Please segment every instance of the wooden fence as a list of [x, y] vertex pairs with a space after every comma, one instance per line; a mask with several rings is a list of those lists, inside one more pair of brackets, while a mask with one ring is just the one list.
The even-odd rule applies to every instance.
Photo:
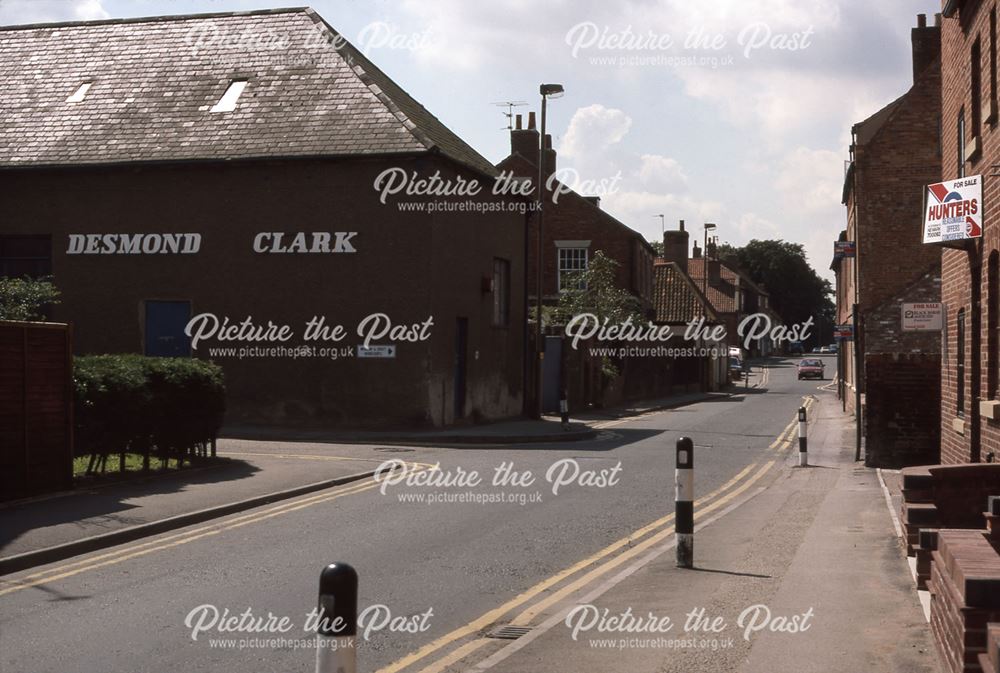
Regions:
[[66, 324], [0, 321], [0, 500], [9, 500], [72, 487], [73, 437], [72, 329]]

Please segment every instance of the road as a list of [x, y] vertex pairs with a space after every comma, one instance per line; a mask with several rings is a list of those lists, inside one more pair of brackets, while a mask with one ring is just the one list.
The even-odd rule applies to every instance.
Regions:
[[[394, 617], [393, 626], [372, 631], [359, 645], [359, 671], [441, 671], [449, 660], [483, 645], [467, 638], [502, 623], [536, 624], [558, 605], [672, 530], [674, 441], [681, 435], [692, 436], [696, 447], [696, 488], [701, 510], [721, 512], [750, 488], [764, 486], [782, 469], [781, 453], [792, 447], [795, 412], [822, 382], [796, 380], [793, 360], [774, 361], [755, 389], [687, 407], [601, 423], [603, 433], [593, 441], [560, 445], [396, 449], [350, 446], [351, 454], [409, 461], [414, 479], [433, 477], [467, 481], [474, 472], [486, 483], [443, 486], [395, 484], [357, 483], [0, 578], [0, 671], [7, 672], [264, 671], [312, 671], [314, 653], [297, 641], [312, 642], [301, 626], [315, 604], [318, 573], [325, 563], [339, 559], [353, 564], [360, 574], [360, 607], [381, 606], [374, 615]], [[293, 624], [280, 647], [239, 647], [245, 635], [206, 630], [193, 640], [190, 614], [207, 618], [213, 611], [204, 605], [238, 614], [288, 616]], [[274, 443], [271, 450], [319, 462], [343, 448], [335, 445]], [[530, 485], [488, 483], [505, 466], [522, 478], [529, 470], [536, 480]], [[561, 467], [578, 477], [555, 492], [546, 474]], [[466, 501], [428, 503], [428, 496]], [[507, 502], [469, 502], [470, 498], [512, 500]], [[821, 355], [832, 372], [835, 358]]]

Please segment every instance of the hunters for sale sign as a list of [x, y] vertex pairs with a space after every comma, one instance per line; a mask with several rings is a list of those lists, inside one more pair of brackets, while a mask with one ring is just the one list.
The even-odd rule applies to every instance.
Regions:
[[923, 236], [923, 243], [936, 243], [982, 237], [982, 176], [976, 175], [945, 182], [928, 185], [925, 197], [925, 214]]

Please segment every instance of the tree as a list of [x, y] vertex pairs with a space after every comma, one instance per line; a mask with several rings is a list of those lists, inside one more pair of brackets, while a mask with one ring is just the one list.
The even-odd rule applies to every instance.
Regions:
[[44, 319], [44, 310], [47, 306], [57, 303], [60, 293], [49, 277], [34, 279], [27, 277], [20, 278], [0, 277], [0, 319], [25, 321]]
[[563, 276], [570, 288], [561, 290], [555, 318], [562, 325], [574, 316], [583, 313], [591, 313], [603, 322], [606, 318], [610, 324], [620, 323], [631, 317], [633, 322], [642, 321], [640, 301], [629, 292], [617, 286], [615, 280], [616, 273], [619, 263], [598, 249], [589, 261], [587, 269], [572, 276]]
[[787, 325], [801, 323], [812, 317], [817, 326], [812, 331], [817, 345], [829, 342], [835, 317], [835, 307], [830, 298], [834, 291], [829, 281], [820, 277], [808, 263], [804, 247], [800, 244], [777, 240], [760, 240], [754, 239], [744, 246], [736, 247], [726, 244], [719, 246], [719, 255], [721, 260], [739, 268], [757, 284], [764, 286], [771, 296], [772, 307]]
[[[644, 320], [642, 315], [640, 302], [634, 295], [616, 285], [615, 279], [618, 262], [598, 249], [590, 259], [586, 270], [568, 278], [570, 288], [561, 290], [558, 304], [555, 308], [552, 318], [556, 324], [565, 324], [575, 316], [586, 313], [592, 314], [603, 324], [620, 324], [629, 319], [636, 324], [642, 324]], [[609, 357], [602, 357], [602, 371], [609, 379], [618, 375], [618, 368]]]

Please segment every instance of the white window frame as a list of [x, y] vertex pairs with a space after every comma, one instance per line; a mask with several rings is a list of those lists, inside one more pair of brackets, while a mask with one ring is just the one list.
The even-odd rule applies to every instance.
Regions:
[[[586, 272], [589, 267], [589, 249], [590, 241], [556, 241], [557, 253], [557, 273], [558, 291], [562, 291], [565, 289], [579, 289], [586, 290], [586, 284], [582, 287], [564, 288], [563, 279], [563, 274], [567, 273]], [[563, 252], [583, 252], [583, 268], [564, 268], [563, 262], [564, 260]]]

